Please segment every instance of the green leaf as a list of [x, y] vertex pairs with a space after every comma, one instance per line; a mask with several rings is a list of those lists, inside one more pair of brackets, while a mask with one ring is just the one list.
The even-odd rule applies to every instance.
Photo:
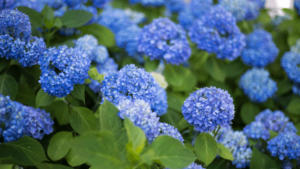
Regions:
[[186, 167], [193, 162], [196, 158], [193, 152], [187, 148], [178, 140], [174, 138], [169, 136], [164, 135], [162, 136], [158, 136], [149, 147], [149, 148], [154, 150], [155, 154], [155, 157], [153, 157], [153, 160], [165, 166], [166, 167], [173, 169], [182, 168]]
[[110, 30], [107, 28], [98, 24], [93, 24], [85, 26], [84, 26], [80, 28], [81, 32], [84, 34], [90, 34], [96, 37], [98, 41], [98, 43], [104, 46], [109, 47], [114, 47], [115, 45], [115, 37], [111, 30]]
[[73, 96], [78, 99], [83, 101], [84, 105], [85, 103], [85, 85], [83, 84], [77, 84], [79, 85], [75, 85], [73, 91], [71, 92], [72, 96]]
[[98, 81], [100, 84], [104, 79], [104, 74], [99, 74], [97, 68], [93, 67], [94, 68], [90, 68], [90, 70], [88, 72], [89, 76], [94, 80]]
[[55, 97], [56, 96], [51, 96], [44, 92], [42, 88], [38, 91], [36, 98], [36, 107], [47, 106], [49, 105], [54, 101]]
[[7, 66], [9, 65], [10, 61], [10, 60], [5, 59], [7, 58], [0, 58], [0, 72]]
[[127, 118], [126, 117], [124, 123], [124, 127], [125, 127], [128, 139], [128, 143], [126, 147], [127, 149], [127, 151], [131, 151], [135, 154], [137, 154], [137, 155], [141, 153], [145, 146], [146, 141], [146, 137], [143, 130], [140, 128], [136, 126]]
[[255, 117], [258, 113], [259, 115], [260, 110], [258, 106], [250, 102], [246, 102], [248, 103], [243, 104], [241, 110], [241, 117], [243, 121], [245, 124], [249, 124], [256, 119], [255, 118]]
[[13, 166], [15, 165], [10, 164], [6, 164], [2, 165], [0, 163], [0, 168], [3, 169], [14, 169]]
[[85, 133], [93, 131], [96, 131], [96, 119], [92, 112], [92, 111], [85, 107], [71, 107], [70, 123], [72, 127], [75, 131], [81, 135], [82, 135]]
[[184, 72], [183, 81], [181, 85], [179, 86], [175, 86], [173, 87], [174, 91], [193, 91], [195, 86], [196, 86], [197, 80], [195, 76], [191, 71], [190, 69], [186, 69]]
[[69, 152], [66, 157], [65, 157], [69, 165], [73, 167], [82, 165], [83, 164], [87, 162], [87, 161], [83, 159], [77, 154], [76, 153], [72, 148], [71, 148]]
[[16, 95], [15, 101], [17, 101], [28, 106], [35, 107], [36, 93], [35, 95], [34, 89], [33, 91], [30, 87], [19, 84], [18, 87], [18, 91]]
[[256, 140], [254, 140], [250, 138], [249, 141], [249, 145], [252, 146], [256, 144], [257, 144], [258, 141]]
[[122, 169], [126, 167], [123, 162], [117, 148], [114, 143], [113, 144], [114, 140], [112, 133], [107, 131], [102, 131], [98, 132], [95, 132], [89, 133], [85, 135], [74, 138], [74, 140], [70, 143], [72, 148], [78, 156], [87, 161], [90, 165], [95, 166], [95, 168], [102, 169]]
[[37, 26], [42, 27], [42, 17], [40, 13], [32, 9], [27, 7], [21, 6], [22, 7], [17, 7], [18, 10], [27, 15], [28, 15], [28, 16], [30, 19], [30, 23], [35, 24]]
[[224, 159], [218, 158], [217, 158], [209, 165], [208, 165], [206, 169], [226, 169], [228, 165], [225, 164], [228, 162], [228, 161]]
[[295, 115], [300, 115], [300, 98], [296, 97], [292, 99], [289, 103], [286, 109], [287, 109], [287, 111]]
[[82, 10], [68, 10], [68, 11], [64, 13], [64, 15], [60, 18], [63, 24], [63, 26], [66, 26], [68, 28], [76, 28], [80, 27], [84, 25], [89, 21], [92, 19], [93, 15], [90, 13], [86, 11]]
[[70, 112], [68, 105], [63, 101], [60, 100], [58, 101], [53, 102], [53, 108], [55, 109], [54, 113], [55, 111], [55, 116], [57, 120], [60, 125], [65, 125], [70, 123], [70, 117], [69, 110]]
[[62, 22], [59, 18], [55, 18], [53, 25], [53, 26], [57, 28], [61, 28], [62, 26]]
[[177, 126], [178, 130], [181, 131], [191, 125], [185, 120], [187, 119], [182, 118], [179, 122]]
[[168, 107], [167, 111], [168, 112], [160, 117], [160, 121], [163, 122], [170, 124], [172, 124], [170, 125], [177, 127], [175, 126], [179, 125], [180, 121], [183, 117], [181, 112], [174, 111], [173, 109], [169, 108]]
[[292, 90], [293, 83], [289, 80], [287, 80], [280, 82], [278, 85], [278, 89], [276, 93], [278, 94], [276, 95], [280, 95], [278, 96], [285, 94], [290, 91]]
[[38, 169], [73, 169], [70, 167], [58, 164], [43, 163], [39, 164], [36, 165]]
[[200, 134], [199, 134], [195, 141], [195, 151], [197, 155], [199, 160], [203, 162], [207, 165], [209, 165], [215, 158], [217, 154], [218, 146], [216, 141], [210, 134], [206, 133], [202, 133]]
[[270, 139], [274, 138], [274, 137], [278, 136], [278, 133], [274, 131], [270, 130], [269, 129], [270, 135]]
[[286, 12], [284, 13], [291, 15], [289, 16], [293, 16], [295, 13], [295, 11], [291, 9], [287, 8], [283, 8], [282, 11]]
[[299, 135], [300, 137], [300, 123], [298, 122], [295, 126], [297, 130], [297, 135]]
[[150, 59], [149, 57], [145, 57], [144, 55], [144, 63], [145, 61], [144, 65], [145, 63], [144, 67], [146, 71], [150, 72], [154, 71], [158, 68], [159, 62], [159, 60], [150, 60]]
[[123, 130], [123, 123], [121, 119], [118, 115], [119, 110], [110, 102], [106, 100], [105, 100], [103, 104], [101, 105], [99, 109], [100, 111], [100, 117], [97, 123], [100, 123], [101, 129], [102, 130], [107, 130], [111, 132], [113, 134], [116, 146], [117, 147], [119, 151], [123, 152], [125, 149], [125, 148], [127, 141], [126, 132], [127, 131]]
[[47, 5], [46, 4], [44, 8], [41, 12], [42, 15], [46, 21], [51, 23], [53, 21], [54, 17], [54, 12], [52, 8]]
[[174, 92], [168, 92], [167, 95], [167, 99], [169, 107], [179, 112], [181, 112], [181, 109], [183, 104], [185, 100], [185, 98], [181, 95]]
[[229, 78], [236, 78], [240, 76], [245, 72], [247, 68], [243, 62], [241, 60], [237, 59], [233, 61], [228, 64], [227, 63], [225, 67], [226, 73], [226, 77]]
[[229, 150], [223, 145], [219, 143], [218, 142], [217, 147], [218, 147], [217, 154], [221, 157], [223, 158], [231, 161], [234, 160], [233, 156]]
[[18, 141], [6, 143], [1, 143], [0, 146], [0, 157], [2, 156], [1, 154], [4, 153], [12, 159], [16, 163], [20, 165], [28, 166], [32, 166], [38, 163], [40, 163], [47, 160], [45, 153], [42, 146], [38, 141], [33, 138], [26, 136], [24, 137], [19, 139]]
[[66, 156], [70, 148], [69, 142], [72, 141], [73, 137], [72, 133], [70, 132], [63, 131], [56, 133], [51, 139], [47, 150], [48, 156], [49, 156], [51, 160], [56, 161], [61, 159]]
[[205, 64], [205, 69], [208, 74], [214, 79], [221, 82], [224, 82], [226, 77], [226, 72], [222, 63], [220, 60], [218, 60], [212, 56], [210, 56], [207, 60]]
[[250, 169], [279, 169], [280, 167], [280, 165], [277, 165], [275, 161], [270, 157], [269, 156], [262, 153], [254, 147], [253, 146], [253, 151], [250, 164]]
[[0, 75], [0, 93], [5, 96], [10, 96], [10, 97], [13, 101], [17, 93], [18, 87], [18, 85], [14, 77], [11, 76], [6, 74], [5, 72], [4, 74]]
[[173, 86], [181, 86], [184, 80], [184, 79], [186, 68], [182, 67], [184, 66], [179, 66], [168, 64], [166, 64], [165, 67], [164, 76], [166, 80], [168, 83], [169, 84]]

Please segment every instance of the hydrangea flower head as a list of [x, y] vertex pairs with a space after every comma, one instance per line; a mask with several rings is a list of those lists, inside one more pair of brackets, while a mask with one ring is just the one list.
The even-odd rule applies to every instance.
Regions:
[[85, 3], [88, 1], [86, 0], [64, 0], [66, 4], [70, 7], [74, 7]]
[[21, 12], [16, 9], [17, 10], [13, 10], [8, 9], [0, 11], [0, 35], [5, 35], [7, 34], [14, 38], [19, 38], [26, 41], [29, 40], [31, 33], [31, 24], [28, 16]]
[[233, 60], [237, 58], [241, 53], [245, 45], [245, 36], [241, 32], [237, 26], [236, 21], [232, 14], [227, 11], [221, 6], [212, 7], [211, 10], [205, 14], [206, 15], [199, 20], [196, 20], [190, 28], [188, 34], [190, 37], [192, 42], [196, 43], [198, 48], [206, 51], [210, 53], [215, 53], [219, 59], [224, 59]]
[[221, 0], [220, 3], [220, 5], [226, 9], [228, 11], [235, 17], [237, 22], [239, 22], [245, 20], [252, 20], [258, 17], [259, 13], [259, 8], [258, 4], [248, 0]]
[[151, 142], [158, 136], [159, 132], [159, 119], [156, 115], [156, 113], [152, 112], [149, 104], [143, 100], [139, 100], [139, 99], [133, 101], [124, 99], [126, 100], [121, 100], [117, 106], [118, 109], [120, 110], [119, 115], [122, 119], [128, 118], [130, 120], [137, 126], [141, 128], [144, 132], [149, 141]]
[[[300, 83], [300, 66], [299, 68], [300, 62], [300, 53], [292, 52], [286, 52], [283, 56], [281, 60], [281, 64], [283, 68], [287, 74], [290, 80], [291, 80], [296, 83]], [[297, 49], [292, 48], [295, 50]]]
[[174, 13], [179, 12], [186, 6], [186, 4], [185, 0], [166, 0], [165, 5], [167, 9], [171, 12], [176, 12]]
[[102, 46], [103, 45], [99, 45], [94, 48], [91, 60], [96, 62], [97, 63], [102, 64], [106, 62], [109, 57], [109, 54], [106, 47]]
[[103, 8], [107, 3], [111, 1], [112, 0], [92, 0], [93, 4], [93, 6], [94, 6], [98, 8]]
[[244, 128], [243, 131], [247, 136], [249, 138], [253, 138], [251, 139], [257, 140], [261, 138], [261, 139], [266, 140], [270, 137], [270, 133], [265, 127], [263, 123], [258, 121], [255, 121], [251, 123]]
[[164, 0], [130, 0], [128, 1], [132, 4], [140, 3], [144, 6], [149, 7], [156, 7], [164, 5], [165, 1], [164, 3]]
[[291, 51], [293, 52], [300, 53], [300, 39], [298, 40], [297, 40], [295, 45], [291, 46]]
[[261, 103], [266, 101], [267, 99], [272, 97], [277, 90], [277, 86], [275, 81], [272, 80], [269, 76], [269, 72], [263, 69], [255, 68], [251, 68], [253, 69], [249, 70], [244, 74], [241, 77], [239, 86], [249, 98], [252, 102], [254, 102]]
[[130, 19], [133, 23], [138, 24], [139, 24], [145, 21], [146, 19], [146, 17], [144, 13], [140, 12], [133, 11], [130, 9], [125, 9], [124, 11], [125, 13]]
[[260, 9], [264, 8], [266, 1], [267, 0], [249, 0], [257, 4]]
[[294, 167], [290, 160], [286, 159], [285, 158], [282, 162], [282, 164], [281, 168], [284, 169], [293, 169]]
[[266, 31], [261, 29], [257, 29], [246, 37], [246, 46], [243, 51], [242, 56], [241, 55], [243, 62], [247, 65], [257, 67], [264, 67], [269, 64], [275, 61], [276, 58], [279, 52], [279, 51], [272, 39], [272, 35]]
[[233, 100], [228, 92], [218, 88], [214, 87], [209, 87], [211, 88], [204, 87], [190, 94], [190, 95], [184, 102], [182, 109], [182, 113], [184, 117], [190, 124], [194, 126], [196, 131], [204, 132], [208, 132], [212, 131], [216, 129], [218, 125], [226, 127], [230, 125], [235, 113], [234, 109]]
[[70, 93], [73, 90], [73, 86], [77, 84], [83, 84], [84, 80], [88, 78], [88, 72], [91, 61], [86, 55], [76, 48], [69, 48], [66, 46], [60, 46], [57, 48], [50, 48], [43, 53], [43, 57], [40, 58], [39, 63], [42, 73], [39, 82], [41, 83], [41, 87], [44, 91], [50, 95], [58, 97], [63, 97]]
[[183, 143], [184, 140], [181, 134], [177, 129], [170, 125], [166, 123], [160, 123], [158, 124], [159, 128], [159, 132], [158, 136], [161, 135], [166, 135], [174, 138], [178, 140]]
[[300, 14], [300, 0], [294, 0], [294, 7], [296, 10], [299, 16]]
[[1, 0], [0, 3], [0, 10], [7, 9], [12, 9], [13, 8], [15, 3], [16, 3], [15, 0]]
[[279, 135], [272, 139], [268, 141], [267, 149], [271, 154], [274, 157], [279, 157], [280, 160], [283, 160], [285, 158], [293, 159], [297, 159], [300, 155], [300, 136], [293, 132], [280, 132]]
[[150, 24], [145, 26], [139, 36], [138, 45], [138, 51], [148, 56], [152, 60], [156, 60], [165, 59], [167, 63], [174, 64], [178, 65], [186, 61], [190, 57], [191, 53], [191, 49], [189, 45], [188, 41], [185, 35], [185, 32], [181, 26], [174, 23], [167, 18], [160, 18], [155, 20]]
[[294, 84], [292, 88], [293, 93], [296, 95], [300, 96], [300, 84]]
[[[194, 162], [187, 167], [183, 168], [184, 169], [206, 169], [204, 168], [200, 165], [199, 165]], [[171, 168], [166, 168], [169, 169]]]

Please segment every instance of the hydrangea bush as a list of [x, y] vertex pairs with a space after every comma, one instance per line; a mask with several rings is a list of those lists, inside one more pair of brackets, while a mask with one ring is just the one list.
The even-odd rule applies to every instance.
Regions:
[[294, 0], [294, 9], [283, 9], [283, 15], [269, 16], [269, 9], [265, 9], [266, 0], [0, 0], [0, 169], [54, 168], [59, 169], [181, 169], [300, 169], [300, 36], [299, 29], [300, 1]]

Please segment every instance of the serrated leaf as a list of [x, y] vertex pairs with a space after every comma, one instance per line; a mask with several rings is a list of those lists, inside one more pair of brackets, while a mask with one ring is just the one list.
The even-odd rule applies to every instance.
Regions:
[[124, 128], [122, 124], [123, 123], [121, 119], [118, 115], [119, 110], [110, 102], [106, 100], [105, 100], [103, 104], [99, 107], [100, 114], [99, 120], [98, 118], [97, 123], [101, 126], [101, 130], [107, 130], [109, 131], [113, 134], [116, 146], [121, 152], [125, 151], [125, 148], [127, 141], [126, 131], [122, 129]]
[[[127, 118], [125, 118], [124, 125], [124, 126], [126, 130], [128, 141], [128, 143], [126, 147], [127, 148], [127, 151], [132, 151], [135, 155], [139, 155], [141, 153], [145, 146], [146, 141], [146, 137], [143, 130], [140, 128], [136, 126]], [[130, 150], [128, 150], [129, 147]]]
[[153, 158], [153, 160], [165, 166], [166, 167], [173, 169], [182, 168], [186, 167], [192, 163], [196, 158], [193, 152], [187, 148], [178, 140], [174, 138], [169, 136], [164, 135], [162, 136], [158, 136], [149, 147], [149, 148], [154, 150], [155, 154]]
[[151, 72], [156, 70], [160, 62], [158, 61], [160, 60], [153, 60], [151, 61], [149, 57], [145, 57], [144, 55], [144, 59], [145, 63], [144, 62], [145, 65], [144, 66], [146, 71]]
[[40, 89], [37, 94], [36, 99], [36, 107], [47, 106], [49, 105], [54, 101], [55, 97], [56, 96], [51, 96], [43, 91], [43, 89]]
[[60, 100], [53, 102], [53, 104], [52, 104], [55, 111], [54, 110], [55, 116], [57, 120], [60, 125], [65, 125], [70, 123], [70, 117], [69, 110], [70, 112], [68, 105], [63, 101]]
[[199, 160], [203, 162], [207, 165], [209, 165], [215, 158], [216, 157], [218, 148], [216, 140], [209, 134], [207, 133], [202, 133], [200, 134], [199, 134], [195, 141], [195, 151], [197, 155]]
[[279, 169], [280, 167], [280, 165], [277, 165], [275, 161], [269, 156], [260, 152], [257, 148], [253, 147], [253, 151], [250, 163], [250, 169]]
[[173, 86], [181, 86], [184, 80], [184, 79], [186, 68], [182, 67], [184, 66], [179, 66], [168, 64], [166, 64], [165, 67], [164, 76], [166, 80], [168, 83], [169, 84]]
[[0, 73], [10, 62], [10, 60], [8, 60], [5, 58], [0, 58]]
[[93, 131], [96, 131], [96, 119], [92, 112], [92, 111], [85, 107], [71, 107], [70, 123], [72, 127], [75, 131], [81, 135], [82, 135], [85, 133]]
[[55, 161], [59, 160], [67, 155], [68, 152], [70, 148], [69, 142], [72, 141], [73, 137], [72, 133], [70, 132], [63, 131], [56, 133], [50, 140], [49, 145], [47, 150], [48, 156], [49, 156], [51, 160]]
[[47, 5], [45, 5], [43, 10], [41, 12], [42, 15], [47, 22], [51, 23], [53, 21], [54, 17], [54, 12], [52, 8]]
[[18, 87], [18, 91], [16, 95], [15, 101], [17, 101], [28, 106], [35, 107], [36, 93], [35, 95], [34, 89], [33, 91], [30, 87], [19, 84]]
[[221, 157], [223, 158], [231, 161], [234, 160], [233, 156], [229, 150], [223, 145], [219, 143], [217, 145], [218, 147], [217, 154]]
[[274, 137], [278, 136], [278, 133], [274, 131], [270, 130], [269, 129], [270, 135], [270, 139], [274, 138]]
[[27, 7], [21, 6], [22, 7], [17, 7], [18, 10], [27, 15], [28, 15], [28, 16], [30, 19], [30, 23], [35, 24], [37, 26], [42, 27], [42, 18], [41, 14], [33, 9]]
[[86, 160], [82, 159], [79, 155], [75, 153], [75, 151], [71, 148], [69, 152], [66, 157], [65, 157], [67, 161], [70, 166], [75, 167], [83, 164], [87, 162]]
[[259, 115], [260, 110], [258, 106], [250, 102], [248, 102], [244, 104], [243, 105], [241, 109], [241, 117], [242, 119], [245, 124], [249, 124], [256, 119], [255, 118], [255, 117], [258, 113]]
[[82, 10], [68, 10], [68, 11], [64, 13], [64, 15], [60, 18], [64, 27], [65, 25], [68, 28], [77, 28], [82, 26], [88, 22], [89, 21], [90, 21], [93, 16], [94, 15], [86, 11]]
[[289, 103], [286, 109], [287, 109], [287, 111], [295, 115], [300, 115], [300, 98], [296, 97], [292, 99]]
[[205, 69], [208, 74], [214, 79], [220, 82], [224, 82], [226, 77], [226, 72], [224, 68], [224, 66], [220, 60], [218, 60], [212, 56], [210, 56], [205, 63]]
[[17, 93], [18, 87], [18, 85], [16, 81], [13, 76], [7, 75], [6, 73], [1, 75], [0, 76], [0, 93], [5, 96], [10, 96], [10, 97], [13, 101]]
[[78, 99], [83, 101], [84, 105], [85, 103], [85, 85], [83, 84], [78, 84], [80, 85], [75, 85], [73, 91], [71, 92], [72, 96], [73, 96]]
[[112, 31], [105, 27], [98, 24], [92, 24], [90, 25], [84, 26], [80, 28], [81, 32], [84, 34], [90, 34], [96, 37], [98, 41], [98, 43], [102, 45], [107, 47], [111, 47], [115, 46], [115, 37]]
[[62, 26], [62, 22], [59, 18], [55, 18], [53, 25], [53, 26], [57, 28], [61, 28]]

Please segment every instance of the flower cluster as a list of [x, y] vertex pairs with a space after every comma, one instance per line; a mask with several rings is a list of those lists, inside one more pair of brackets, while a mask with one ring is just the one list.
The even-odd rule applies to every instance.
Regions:
[[252, 68], [252, 69], [247, 71], [246, 73], [241, 76], [239, 85], [240, 87], [253, 103], [254, 102], [260, 103], [265, 102], [268, 98], [272, 97], [277, 90], [277, 86], [275, 81], [272, 80], [269, 76], [269, 72], [263, 69], [256, 68]]
[[94, 6], [98, 8], [103, 8], [107, 3], [111, 1], [112, 0], [92, 0], [93, 4], [93, 6]]
[[53, 129], [52, 127], [54, 123], [51, 118], [49, 113], [46, 113], [45, 110], [32, 108], [32, 107], [25, 106], [17, 102], [10, 100], [9, 96], [4, 97], [1, 93], [0, 96], [0, 123], [3, 122], [4, 126], [3, 132], [1, 129], [4, 142], [10, 142], [15, 141], [24, 136], [30, 136], [37, 139], [43, 139], [44, 134], [48, 134], [52, 133]]
[[181, 134], [177, 129], [170, 125], [166, 123], [160, 123], [158, 124], [159, 128], [159, 132], [158, 136], [161, 135], [165, 135], [170, 136], [177, 139], [178, 140], [183, 143], [184, 140]]
[[138, 41], [138, 51], [148, 56], [152, 60], [156, 59], [157, 60], [164, 59], [168, 63], [177, 65], [187, 61], [191, 54], [191, 49], [189, 45], [188, 41], [185, 35], [185, 32], [181, 26], [174, 23], [167, 18], [160, 18], [155, 20], [150, 24], [145, 26], [139, 36]]
[[156, 113], [152, 112], [149, 103], [145, 102], [144, 100], [140, 100], [138, 99], [133, 101], [131, 100], [123, 99], [125, 100], [120, 100], [119, 105], [118, 103], [117, 108], [120, 110], [119, 115], [122, 119], [127, 118], [132, 121], [135, 125], [141, 128], [144, 132], [149, 141], [151, 142], [158, 136], [159, 132], [159, 119], [156, 115]]
[[261, 138], [261, 139], [265, 140], [269, 139], [270, 135], [270, 133], [266, 128], [262, 122], [258, 121], [255, 121], [246, 126], [243, 130], [244, 134], [247, 135], [248, 138], [253, 138], [251, 139], [257, 140]]
[[88, 78], [88, 72], [91, 61], [86, 55], [86, 54], [82, 52], [76, 48], [69, 48], [66, 46], [60, 46], [57, 48], [50, 48], [45, 51], [43, 55], [38, 62], [40, 66], [42, 74], [39, 81], [41, 83], [41, 87], [44, 91], [50, 95], [58, 97], [63, 97], [70, 93], [73, 89], [73, 86], [77, 84], [83, 84], [84, 80]]
[[146, 19], [146, 17], [144, 13], [140, 12], [133, 11], [130, 9], [125, 9], [124, 11], [125, 13], [130, 19], [134, 24], [138, 24], [143, 23]]
[[267, 148], [267, 149], [271, 154], [274, 157], [279, 157], [280, 160], [283, 160], [285, 158], [293, 159], [297, 159], [300, 155], [300, 136], [293, 132], [281, 132], [280, 134], [266, 143], [268, 143]]
[[166, 8], [168, 11], [177, 13], [179, 12], [185, 7], [186, 3], [184, 0], [166, 0], [165, 3]]
[[64, 0], [64, 1], [69, 7], [73, 7], [83, 4], [87, 2], [87, 0]]
[[300, 15], [300, 0], [294, 0], [294, 7], [299, 15]]
[[299, 95], [300, 97], [300, 84], [294, 84], [292, 88], [292, 90], [295, 95]]
[[289, 118], [285, 116], [283, 112], [278, 110], [277, 110], [273, 112], [271, 110], [267, 109], [263, 111], [255, 117], [255, 121], [260, 122], [264, 125], [267, 130], [271, 130], [276, 132], [280, 132], [282, 129], [282, 132], [297, 132], [297, 130], [293, 124], [292, 122], [289, 122]]
[[154, 7], [163, 6], [165, 4], [164, 0], [130, 0], [128, 1], [132, 4], [140, 3], [144, 6], [146, 6], [149, 7], [147, 6]]
[[165, 90], [160, 87], [159, 85], [151, 75], [143, 69], [136, 68], [136, 66], [132, 64], [133, 65], [127, 65], [118, 72], [116, 73], [111, 73], [106, 75], [103, 81], [103, 85], [101, 91], [103, 94], [103, 102], [105, 98], [106, 99], [111, 102], [117, 105], [121, 100], [125, 99], [134, 100], [139, 99], [144, 100], [151, 105], [151, 109], [159, 115], [165, 114], [168, 106], [167, 103], [167, 99]]
[[212, 131], [216, 129], [218, 125], [225, 127], [230, 125], [235, 113], [234, 109], [233, 100], [228, 92], [218, 88], [214, 87], [209, 88], [205, 87], [198, 90], [193, 93], [191, 93], [189, 97], [184, 101], [182, 108], [182, 113], [187, 122], [194, 126], [196, 131], [204, 132], [208, 132]]
[[279, 51], [272, 39], [272, 35], [266, 31], [261, 29], [257, 29], [252, 33], [247, 36], [246, 41], [246, 46], [244, 49], [241, 57], [243, 61], [246, 65], [257, 67], [264, 67], [273, 62], [274, 62], [279, 52]]
[[[285, 71], [290, 79], [294, 82], [296, 83], [300, 83], [300, 67], [297, 66], [300, 64], [300, 53], [294, 52], [286, 52], [282, 58], [281, 63], [282, 66]], [[296, 50], [296, 48], [293, 48], [293, 50]]]
[[239, 22], [245, 20], [251, 20], [256, 19], [259, 15], [259, 7], [257, 3], [253, 2], [250, 0], [221, 0], [220, 3], [221, 7], [222, 6], [231, 13], [235, 17], [237, 22]]
[[204, 15], [200, 20], [196, 20], [190, 28], [188, 33], [190, 37], [192, 42], [196, 43], [198, 48], [206, 51], [210, 53], [215, 53], [219, 59], [224, 59], [233, 60], [237, 58], [241, 54], [242, 50], [245, 46], [245, 37], [237, 26], [236, 21], [232, 14], [227, 11], [221, 6], [212, 7], [211, 10]]
[[256, 3], [260, 9], [264, 8], [266, 1], [267, 0], [248, 0], [255, 3]]
[[232, 164], [236, 166], [238, 168], [244, 168], [248, 166], [249, 166], [251, 157], [252, 155], [252, 151], [250, 147], [246, 136], [243, 132], [239, 131], [233, 131], [230, 126], [226, 128], [221, 128], [216, 138], [217, 142], [224, 145], [232, 154], [234, 159], [232, 162]]
[[292, 169], [294, 167], [292, 163], [287, 159], [285, 159], [282, 161], [282, 165], [281, 168], [284, 169]]

